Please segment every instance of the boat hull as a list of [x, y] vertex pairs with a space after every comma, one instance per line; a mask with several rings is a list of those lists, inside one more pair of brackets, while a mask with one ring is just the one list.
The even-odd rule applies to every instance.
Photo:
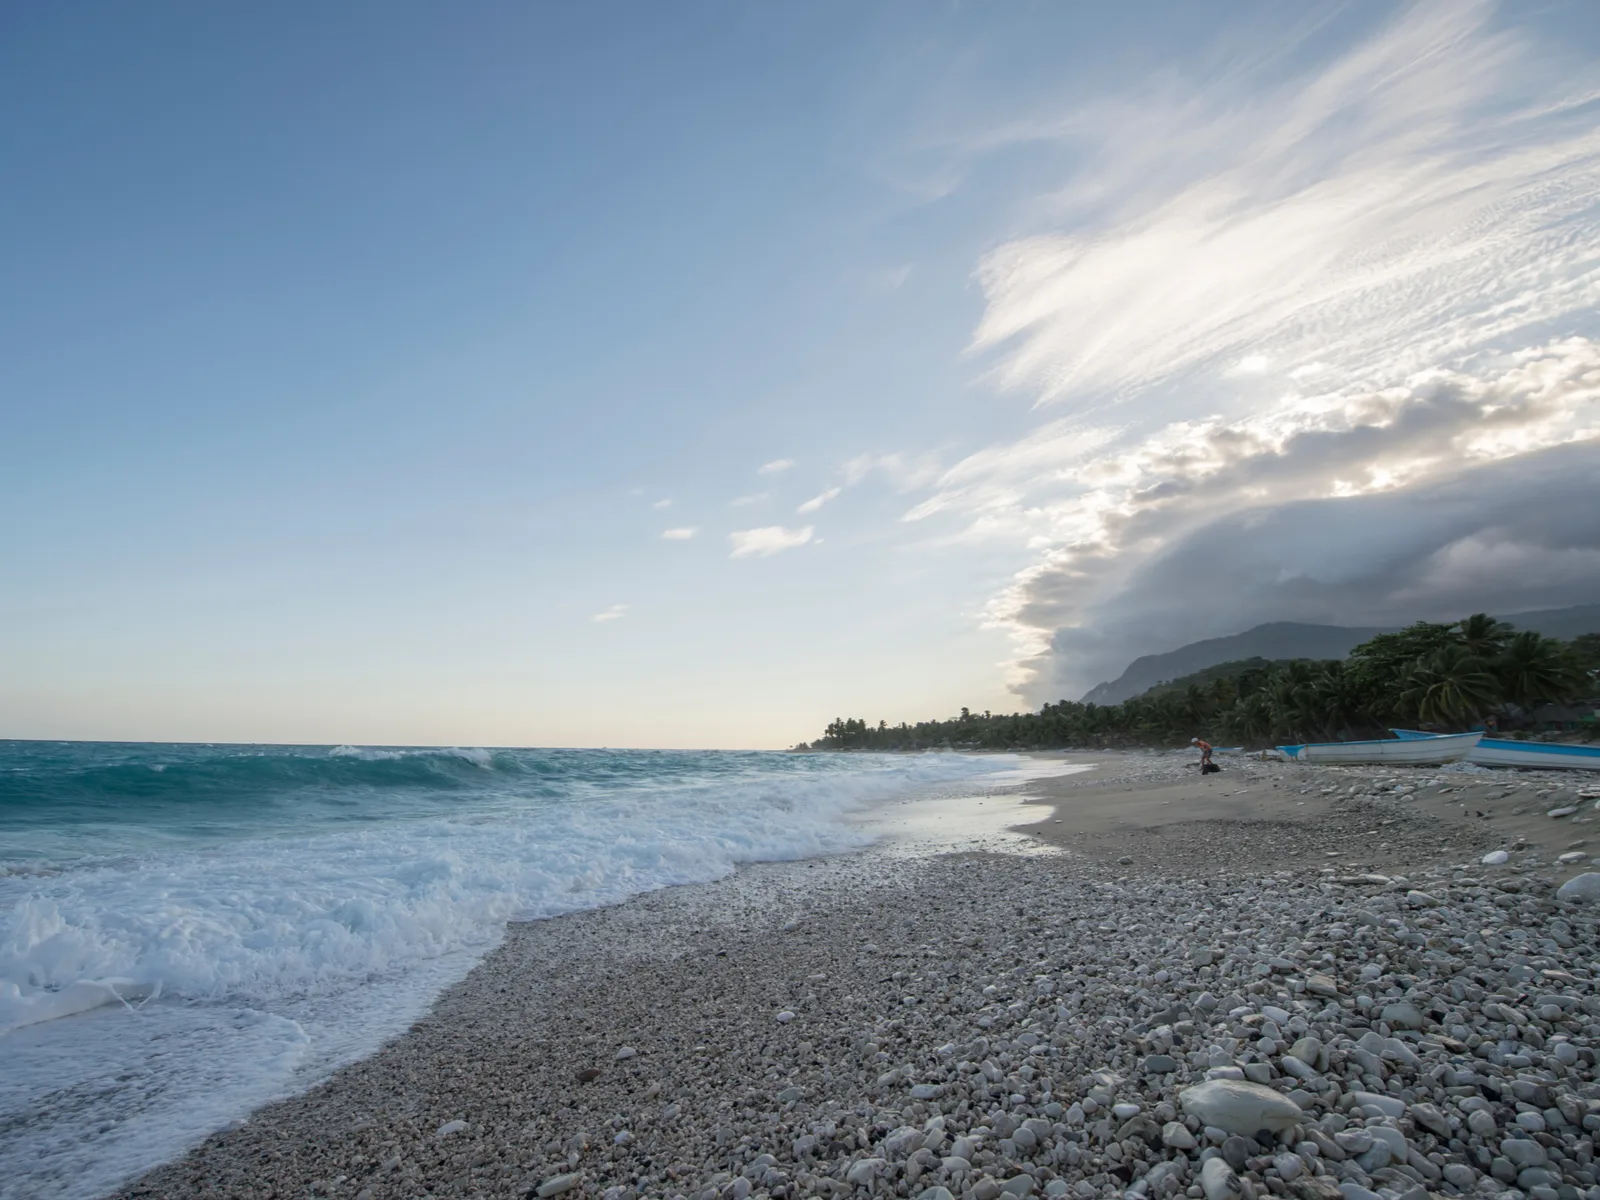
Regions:
[[1481, 732], [1412, 739], [1401, 738], [1277, 747], [1288, 758], [1297, 762], [1328, 765], [1438, 765], [1465, 760], [1483, 736]]
[[[1466, 761], [1477, 765], [1511, 767], [1530, 769], [1590, 770], [1600, 771], [1600, 747], [1521, 741], [1483, 737], [1468, 755]], [[1411, 730], [1392, 730], [1398, 738], [1413, 743], [1432, 739], [1439, 736]]]

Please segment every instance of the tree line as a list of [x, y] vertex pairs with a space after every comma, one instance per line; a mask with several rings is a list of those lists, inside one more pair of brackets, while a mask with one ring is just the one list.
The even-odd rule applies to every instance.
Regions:
[[1527, 631], [1480, 613], [1454, 623], [1418, 622], [1402, 630], [1379, 635], [1354, 648], [1345, 660], [1254, 660], [1217, 667], [1157, 687], [1114, 706], [1061, 700], [1030, 713], [974, 713], [963, 707], [958, 717], [892, 726], [851, 717], [835, 719], [809, 749], [913, 750], [948, 747], [994, 749], [1107, 748], [1182, 744], [1195, 735], [1217, 744], [1255, 746], [1382, 736], [1389, 727], [1416, 727], [1445, 732], [1474, 728], [1492, 716], [1506, 729], [1525, 723], [1536, 708], [1594, 697], [1600, 690], [1600, 633], [1586, 634], [1569, 642]]

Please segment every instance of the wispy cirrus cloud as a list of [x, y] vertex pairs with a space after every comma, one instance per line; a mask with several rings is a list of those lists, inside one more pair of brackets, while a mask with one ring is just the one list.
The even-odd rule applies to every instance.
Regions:
[[763, 492], [744, 495], [737, 497], [729, 502], [729, 506], [734, 508], [747, 507], [763, 503], [771, 499], [772, 494], [769, 490]]
[[693, 539], [698, 534], [698, 527], [677, 527], [664, 530], [661, 535], [662, 539], [673, 541], [685, 541]]
[[841, 494], [844, 489], [839, 486], [832, 486], [817, 495], [799, 505], [796, 510], [799, 514], [804, 515], [816, 512]]
[[[956, 525], [951, 539], [1012, 541], [1033, 559], [989, 605], [986, 619], [1017, 639], [1011, 686], [1035, 702], [1082, 690], [1132, 657], [1291, 611], [1357, 623], [1396, 597], [1438, 605], [1450, 587], [1482, 587], [1484, 562], [1508, 560], [1494, 530], [1519, 477], [1532, 481], [1558, 459], [1569, 484], [1600, 466], [1600, 342], [1600, 72], [1591, 61], [1562, 64], [1483, 0], [1415, 3], [1368, 38], [1293, 76], [1278, 61], [1234, 68], [1194, 87], [1143, 86], [1128, 99], [1075, 107], [1057, 123], [1029, 121], [996, 132], [994, 147], [1054, 139], [1073, 146], [1076, 165], [1063, 185], [1034, 204], [1036, 231], [1001, 243], [977, 267], [986, 306], [971, 343], [1001, 387], [1029, 392], [1053, 414], [1026, 435], [973, 452], [943, 472], [905, 518]], [[1375, 530], [1339, 537], [1336, 522], [1403, 510], [1407, 498], [1449, 497], [1450, 520], [1407, 544], [1439, 569], [1406, 594]], [[1341, 586], [1318, 580], [1297, 547], [1250, 541], [1235, 554], [1219, 531], [1282, 530], [1291, 510], [1343, 548]], [[1521, 559], [1525, 580], [1567, 581], [1596, 562], [1580, 529]], [[1204, 544], [1220, 569], [1202, 570], [1191, 551]], [[1187, 587], [1168, 565], [1182, 562], [1201, 586]], [[1471, 479], [1494, 479], [1475, 508]]]
[[618, 603], [592, 615], [589, 620], [596, 623], [604, 623], [616, 621], [622, 619], [629, 610], [631, 606], [627, 604]]
[[814, 527], [809, 525], [798, 529], [791, 529], [780, 526], [771, 526], [731, 532], [729, 536], [732, 547], [730, 558], [767, 557], [805, 544], [813, 540]]
[[770, 476], [780, 474], [789, 470], [795, 465], [794, 460], [785, 458], [780, 458], [766, 463], [758, 468], [757, 474]]
[[[1481, 0], [1416, 4], [1388, 28], [1311, 75], [1274, 85], [1235, 77], [1172, 100], [1172, 108], [1121, 121], [1118, 104], [1095, 116], [1102, 141], [1081, 125], [1068, 131], [1089, 162], [1055, 200], [1064, 224], [1095, 213], [1080, 229], [1015, 238], [986, 256], [977, 272], [988, 302], [973, 348], [1000, 351], [996, 376], [1049, 402], [1124, 400], [1167, 379], [1228, 361], [1282, 364], [1286, 371], [1315, 358], [1359, 379], [1378, 371], [1407, 374], [1600, 300], [1593, 197], [1600, 182], [1600, 89], [1594, 76], [1558, 81], [1540, 77], [1541, 58], [1518, 32], [1493, 28], [1494, 6]], [[1158, 163], [1155, 188], [1138, 166]]]

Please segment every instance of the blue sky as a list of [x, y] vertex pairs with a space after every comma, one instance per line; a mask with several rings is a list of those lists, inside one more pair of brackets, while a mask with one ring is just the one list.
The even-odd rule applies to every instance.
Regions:
[[[0, 664], [0, 736], [514, 744], [783, 745], [843, 713], [908, 719], [1075, 695], [1138, 654], [1275, 618], [1370, 620], [1498, 604], [1528, 608], [1593, 596], [1600, 542], [1590, 526], [1531, 540], [1502, 519], [1535, 478], [1595, 481], [1599, 26], [1589, 5], [1355, 4], [1306, 16], [1275, 6], [650, 5], [78, 6], [8, 14], [0, 44], [0, 361]], [[1344, 498], [1403, 515], [1479, 468], [1503, 491], [1455, 522], [1419, 520], [1407, 569], [1341, 545], [1336, 571], [1251, 550], [1248, 573], [1190, 596], [1162, 570], [1225, 528], [1309, 502], [1333, 530]]]

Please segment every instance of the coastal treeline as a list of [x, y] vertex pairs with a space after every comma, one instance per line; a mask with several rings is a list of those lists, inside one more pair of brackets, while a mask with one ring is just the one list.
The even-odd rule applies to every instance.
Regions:
[[1374, 737], [1395, 726], [1451, 731], [1476, 727], [1492, 716], [1506, 730], [1518, 727], [1543, 705], [1576, 703], [1600, 693], [1600, 633], [1586, 634], [1569, 642], [1527, 631], [1480, 613], [1454, 623], [1420, 622], [1359, 644], [1345, 660], [1253, 660], [1219, 665], [1157, 687], [1114, 706], [1063, 700], [1029, 713], [962, 712], [953, 718], [894, 725], [854, 718], [836, 718], [810, 749], [910, 750], [936, 748], [1105, 748], [1180, 744], [1195, 735], [1218, 744], [1252, 745]]

